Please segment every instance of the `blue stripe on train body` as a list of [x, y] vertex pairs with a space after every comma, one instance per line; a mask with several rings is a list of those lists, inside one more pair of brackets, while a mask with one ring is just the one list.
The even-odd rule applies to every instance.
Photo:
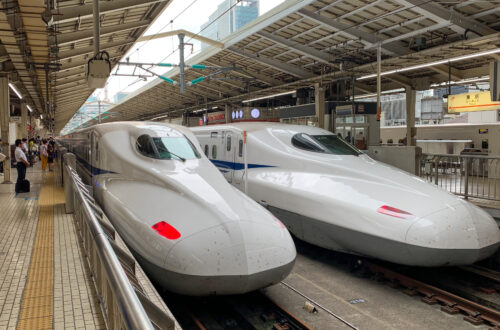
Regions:
[[[245, 166], [244, 167], [244, 163], [231, 162], [227, 161], [218, 160], [210, 159], [213, 164], [218, 167], [220, 171], [225, 173], [229, 170], [243, 170]], [[268, 168], [275, 167], [277, 166], [267, 165], [253, 164], [249, 164], [247, 165], [248, 169], [255, 168]]]
[[93, 176], [103, 174], [109, 174], [107, 173], [113, 174], [117, 174], [116, 172], [100, 169], [101, 168], [94, 167], [81, 157], [75, 154], [76, 157], [78, 162], [80, 162], [92, 175]]

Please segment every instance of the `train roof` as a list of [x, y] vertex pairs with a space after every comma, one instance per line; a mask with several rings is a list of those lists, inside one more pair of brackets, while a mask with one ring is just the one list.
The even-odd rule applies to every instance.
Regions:
[[76, 131], [69, 135], [77, 134], [95, 130], [102, 134], [108, 133], [113, 131], [122, 130], [125, 128], [129, 130], [129, 131], [137, 129], [149, 129], [154, 132], [159, 132], [161, 131], [156, 129], [162, 127], [167, 127], [181, 132], [185, 134], [191, 134], [190, 130], [186, 127], [174, 124], [160, 122], [142, 121], [125, 121], [121, 122], [117, 122], [105, 123], [96, 125]]
[[232, 123], [217, 125], [211, 125], [195, 127], [191, 127], [195, 131], [211, 131], [227, 129], [232, 129], [240, 131], [255, 132], [265, 130], [271, 130], [275, 129], [286, 130], [305, 133], [310, 134], [334, 134], [326, 130], [313, 126], [299, 125], [287, 124], [275, 122], [241, 122], [237, 123]]

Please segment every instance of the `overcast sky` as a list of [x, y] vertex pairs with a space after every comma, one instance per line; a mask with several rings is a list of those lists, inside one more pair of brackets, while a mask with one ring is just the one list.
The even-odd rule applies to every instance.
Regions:
[[[180, 29], [184, 29], [196, 33], [200, 32], [200, 26], [208, 20], [209, 15], [215, 11], [217, 7], [224, 0], [173, 0], [163, 13], [147, 31], [144, 35], [148, 35]], [[127, 55], [132, 62], [153, 63], [163, 62], [172, 63], [178, 63], [180, 54], [176, 51], [179, 39], [175, 36], [138, 43], [133, 46]], [[143, 86], [148, 82], [140, 81], [134, 77], [122, 77], [112, 76], [108, 81], [108, 98], [113, 102], [113, 95], [120, 91], [131, 92]], [[260, 16], [285, 0], [261, 0], [259, 4], [259, 14]], [[194, 51], [192, 55], [190, 47], [185, 48], [187, 58], [200, 52], [200, 46], [198, 42], [189, 41], [194, 44]], [[119, 71], [121, 73], [130, 73], [131, 69], [122, 66]], [[104, 90], [98, 90], [95, 94], [102, 99], [104, 98]], [[155, 72], [160, 73], [164, 73], [166, 69], [156, 68]], [[170, 24], [170, 21], [180, 14], [183, 10], [184, 12]], [[154, 78], [149, 78], [149, 82]]]

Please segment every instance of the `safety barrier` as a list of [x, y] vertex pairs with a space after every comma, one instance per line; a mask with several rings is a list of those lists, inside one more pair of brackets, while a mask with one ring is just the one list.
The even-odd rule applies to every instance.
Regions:
[[428, 154], [422, 154], [420, 161], [419, 175], [426, 180], [440, 186], [445, 189], [455, 194], [463, 196], [467, 199], [470, 197], [489, 200], [500, 201], [500, 157], [468, 155]]
[[146, 297], [135, 275], [135, 260], [114, 242], [115, 232], [112, 226], [104, 221], [105, 214], [95, 202], [88, 188], [82, 181], [74, 168], [74, 155], [66, 154], [64, 158], [63, 173], [67, 204], [67, 212], [73, 211], [76, 224], [87, 259], [108, 329], [175, 329], [175, 321]]

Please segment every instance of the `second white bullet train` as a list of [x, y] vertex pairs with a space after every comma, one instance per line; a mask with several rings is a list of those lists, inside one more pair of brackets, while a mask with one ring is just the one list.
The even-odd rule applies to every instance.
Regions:
[[[248, 196], [268, 206], [269, 210], [285, 223], [289, 230], [300, 239], [329, 249], [367, 256], [406, 265], [423, 266], [463, 265], [470, 264], [492, 255], [498, 249], [500, 242], [500, 232], [493, 218], [478, 207], [414, 176], [385, 164], [375, 161], [329, 131], [313, 127], [272, 123], [236, 123], [232, 124], [192, 128], [206, 154], [230, 182], [241, 190], [245, 189], [245, 167], [246, 169]], [[244, 142], [247, 137], [246, 152]]]
[[77, 158], [77, 166], [86, 181], [92, 184], [95, 197], [117, 230], [150, 275], [163, 286], [174, 292], [190, 295], [239, 294], [265, 287], [279, 282], [289, 274], [294, 264], [296, 253], [293, 241], [285, 226], [265, 209], [226, 182], [224, 178], [203, 154], [189, 129], [176, 125], [142, 122], [118, 122], [94, 126], [59, 139]]

